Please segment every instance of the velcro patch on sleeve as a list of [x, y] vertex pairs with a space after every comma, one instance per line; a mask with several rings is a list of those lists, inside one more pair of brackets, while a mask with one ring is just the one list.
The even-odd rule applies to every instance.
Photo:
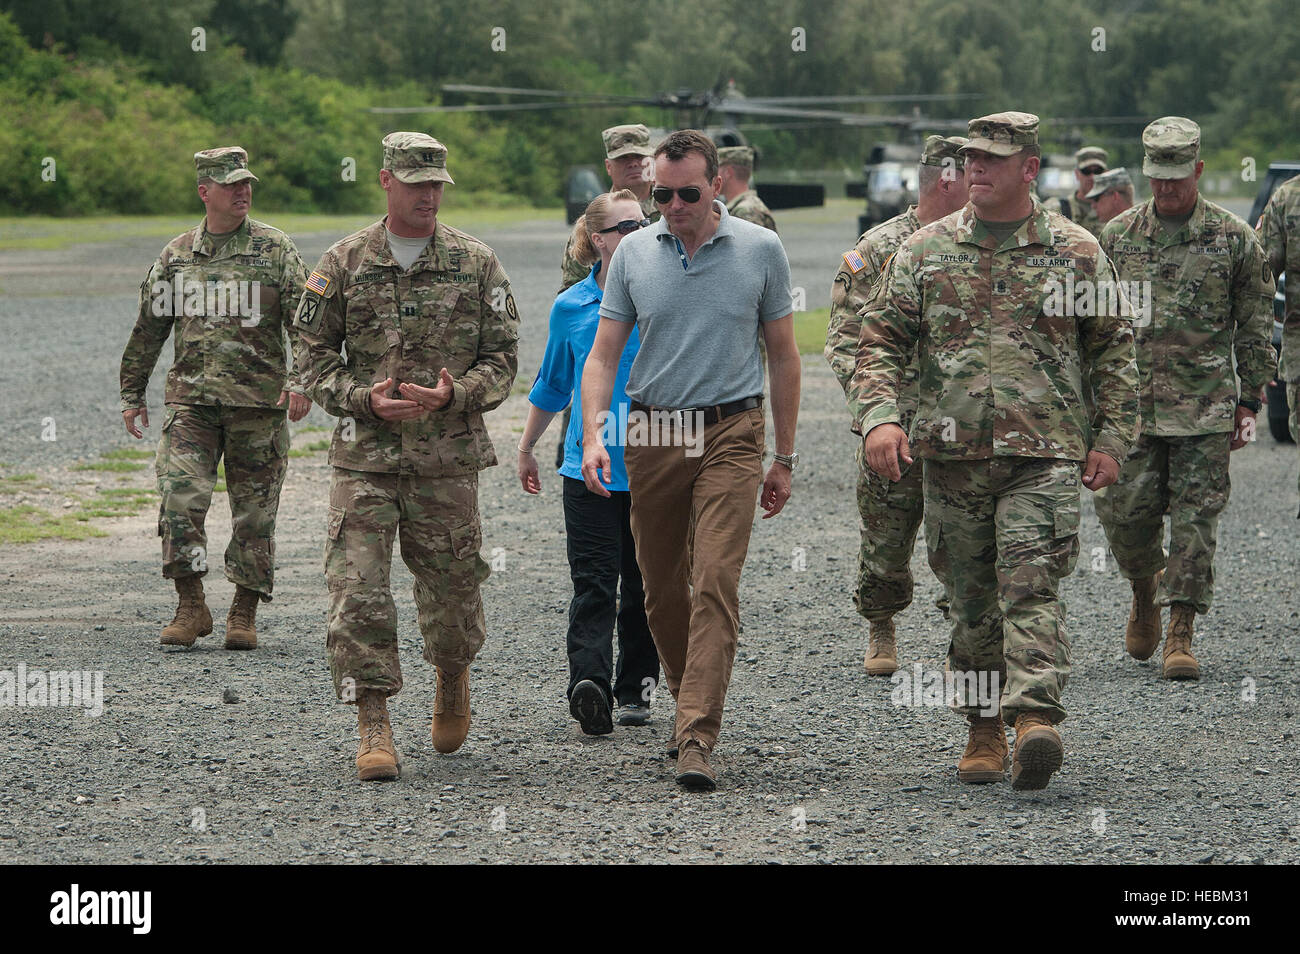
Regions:
[[855, 274], [866, 267], [865, 261], [855, 248], [844, 254], [843, 258], [851, 273]]
[[324, 297], [326, 294], [331, 282], [330, 278], [322, 274], [317, 271], [313, 270], [310, 274], [305, 284], [306, 290], [313, 292], [320, 296]]

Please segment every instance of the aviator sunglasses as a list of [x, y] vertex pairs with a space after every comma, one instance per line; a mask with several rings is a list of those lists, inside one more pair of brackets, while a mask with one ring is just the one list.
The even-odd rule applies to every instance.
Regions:
[[699, 201], [702, 193], [699, 187], [690, 186], [677, 189], [672, 189], [667, 187], [657, 186], [652, 190], [653, 200], [658, 204], [665, 205], [671, 202], [674, 194], [678, 194], [685, 203], [692, 204]]

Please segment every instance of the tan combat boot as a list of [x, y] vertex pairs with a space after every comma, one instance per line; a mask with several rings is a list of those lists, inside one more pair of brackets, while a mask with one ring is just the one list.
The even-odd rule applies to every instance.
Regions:
[[376, 690], [364, 690], [359, 693], [357, 705], [360, 742], [355, 762], [360, 780], [391, 780], [400, 776], [400, 765], [395, 748], [384, 693]]
[[892, 617], [879, 620], [869, 620], [869, 644], [864, 661], [864, 668], [869, 675], [884, 676], [892, 674], [898, 670], [895, 629]]
[[204, 599], [204, 592], [201, 579], [197, 574], [175, 578], [174, 582], [179, 598], [178, 606], [174, 618], [161, 632], [160, 644], [165, 645], [192, 646], [197, 638], [210, 634], [213, 630], [212, 618]]
[[676, 774], [676, 782], [684, 788], [696, 791], [712, 791], [716, 789], [716, 775], [710, 765], [708, 751], [704, 744], [693, 738], [688, 738], [681, 743], [677, 759]]
[[968, 717], [970, 724], [967, 747], [957, 766], [959, 778], [962, 783], [975, 784], [1003, 781], [1005, 772], [1010, 766], [1009, 749], [1001, 716], [984, 717], [972, 715]]
[[1198, 662], [1192, 653], [1191, 646], [1193, 635], [1195, 609], [1190, 603], [1172, 603], [1163, 656], [1163, 677], [1167, 679], [1199, 679], [1200, 674]]
[[467, 735], [471, 719], [469, 693], [469, 671], [468, 666], [458, 674], [450, 675], [438, 666], [435, 703], [431, 730], [433, 743], [436, 750], [442, 753], [454, 753], [463, 743]]
[[1126, 651], [1136, 660], [1147, 660], [1161, 643], [1161, 609], [1154, 599], [1162, 576], [1162, 572], [1152, 577], [1131, 580], [1133, 600], [1125, 636]]
[[1061, 767], [1064, 752], [1061, 737], [1047, 716], [1040, 712], [1029, 711], [1018, 714], [1015, 724], [1016, 735], [1011, 778], [1013, 788], [1019, 790], [1038, 790], [1046, 787], [1052, 774]]
[[260, 594], [256, 591], [237, 585], [236, 593], [228, 614], [224, 647], [230, 650], [253, 650], [257, 645], [255, 623], [255, 617], [257, 606], [260, 600]]

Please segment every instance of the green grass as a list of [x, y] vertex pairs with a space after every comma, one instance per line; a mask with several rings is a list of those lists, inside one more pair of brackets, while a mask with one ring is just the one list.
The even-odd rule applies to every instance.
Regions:
[[0, 510], [0, 544], [27, 543], [45, 539], [77, 540], [107, 536], [104, 532], [92, 526], [74, 514], [53, 514], [32, 505], [24, 505]]
[[794, 313], [794, 330], [799, 353], [806, 355], [821, 355], [824, 349], [829, 318], [829, 308]]
[[41, 489], [48, 489], [48, 485], [36, 483], [37, 478], [35, 474], [27, 473], [18, 473], [16, 474], [0, 476], [0, 494], [12, 494]]
[[[0, 250], [60, 250], [77, 244], [115, 243], [134, 238], [170, 239], [198, 224], [202, 217], [202, 208], [197, 208], [191, 216], [103, 216], [58, 218], [46, 216], [0, 217]], [[495, 207], [469, 205], [459, 208], [450, 192], [440, 217], [454, 227], [467, 230], [513, 224], [517, 222], [545, 220], [563, 221], [563, 210], [559, 208], [537, 208], [518, 204]], [[327, 233], [342, 237], [377, 221], [384, 212], [378, 205], [371, 214], [346, 214], [342, 215], [283, 213], [259, 209], [255, 205], [251, 215], [294, 236], [313, 233]]]
[[102, 453], [101, 457], [105, 459], [116, 460], [140, 460], [147, 459], [152, 460], [155, 455], [154, 450], [131, 447], [125, 447], [107, 451]]
[[296, 430], [295, 436], [314, 433], [332, 433], [333, 428], [329, 427], [314, 425], [310, 425]]
[[81, 471], [124, 472], [144, 470], [144, 465], [135, 463], [127, 460], [100, 460], [74, 465], [70, 470]]
[[302, 457], [309, 456], [315, 453], [328, 450], [331, 442], [328, 440], [319, 440], [308, 444], [300, 448], [292, 448], [289, 452], [289, 457]]

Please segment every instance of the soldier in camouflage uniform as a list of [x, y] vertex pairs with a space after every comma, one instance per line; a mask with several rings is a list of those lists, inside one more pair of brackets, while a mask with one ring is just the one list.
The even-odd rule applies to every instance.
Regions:
[[[1077, 557], [1081, 483], [1093, 490], [1112, 482], [1137, 428], [1137, 378], [1132, 335], [1122, 298], [1112, 313], [1074, 318], [1049, 305], [1047, 290], [1067, 280], [1114, 279], [1110, 265], [1091, 234], [1035, 201], [1029, 189], [1039, 167], [1036, 115], [1009, 111], [971, 121], [964, 156], [970, 202], [964, 209], [920, 229], [900, 245], [862, 313], [861, 347], [853, 385], [862, 409], [854, 428], [864, 435], [864, 455], [874, 471], [897, 482], [913, 448], [924, 461], [923, 484], [926, 534], [931, 566], [950, 592], [952, 637], [947, 664], [954, 677], [955, 708], [971, 720], [968, 746], [957, 768], [962, 782], [983, 782], [1003, 779], [1009, 751], [1000, 720], [987, 714], [999, 700], [971, 698], [997, 674], [1002, 719], [1017, 730], [1011, 782], [1018, 789], [1043, 788], [1065, 754], [1056, 724], [1067, 716], [1060, 699], [1071, 667], [1058, 581], [1073, 569]], [[914, 353], [919, 363], [919, 401], [910, 444], [900, 425], [901, 381]], [[1082, 381], [1087, 369], [1095, 383], [1096, 416], [1086, 414]]]
[[1059, 200], [1061, 213], [1086, 229], [1095, 236], [1099, 234], [1102, 226], [1093, 201], [1087, 197], [1093, 187], [1094, 177], [1107, 171], [1108, 154], [1106, 150], [1100, 147], [1089, 146], [1079, 149], [1075, 154], [1076, 167], [1075, 174], [1077, 185], [1076, 192], [1070, 196]]
[[[897, 484], [873, 473], [864, 460], [859, 442], [857, 494], [861, 536], [854, 604], [869, 624], [869, 642], [863, 666], [869, 675], [891, 675], [898, 667], [893, 616], [911, 604], [914, 584], [910, 562], [923, 511], [921, 466], [908, 466]], [[918, 172], [919, 204], [864, 233], [853, 250], [846, 252], [831, 289], [831, 307], [824, 354], [848, 398], [851, 421], [858, 421], [862, 409], [852, 387], [861, 334], [859, 315], [889, 258], [903, 241], [920, 227], [963, 208], [968, 198], [959, 150], [966, 138], [931, 136], [925, 142]], [[914, 359], [903, 372], [899, 399], [900, 427], [908, 431], [919, 397], [916, 385], [917, 367]]]
[[[1191, 649], [1195, 614], [1207, 612], [1212, 601], [1217, 521], [1229, 498], [1229, 453], [1252, 440], [1259, 393], [1274, 371], [1274, 353], [1270, 342], [1273, 278], [1255, 232], [1238, 217], [1198, 195], [1200, 129], [1189, 119], [1165, 116], [1143, 130], [1144, 172], [1151, 182], [1153, 198], [1108, 222], [1100, 240], [1124, 282], [1141, 282], [1142, 308], [1134, 297], [1137, 352], [1141, 386], [1141, 435], [1124, 461], [1117, 484], [1098, 496], [1097, 510], [1120, 570], [1132, 584], [1133, 602], [1126, 634], [1126, 648], [1135, 659], [1148, 659], [1160, 644], [1161, 606], [1171, 606], [1162, 667], [1164, 678], [1199, 679], [1199, 665]], [[1170, 514], [1170, 552], [1163, 550], [1163, 515]]]
[[[653, 186], [653, 151], [648, 128], [641, 123], [611, 127], [603, 131], [602, 137], [606, 153], [605, 168], [611, 179], [610, 193], [624, 189], [632, 191], [637, 197], [643, 213], [652, 223], [658, 221], [660, 214], [651, 194]], [[571, 237], [565, 249], [562, 265], [562, 278], [561, 291], [586, 278], [591, 268], [583, 265], [574, 257]]]
[[719, 174], [722, 180], [722, 193], [729, 214], [754, 223], [776, 232], [776, 225], [770, 210], [750, 185], [750, 179], [754, 170], [755, 155], [753, 149], [747, 146], [734, 146], [718, 148]]
[[1109, 221], [1134, 205], [1134, 191], [1132, 181], [1125, 167], [1116, 167], [1094, 177], [1092, 189], [1088, 192], [1086, 198], [1092, 202], [1099, 224], [1099, 229], [1104, 227]]
[[385, 700], [402, 688], [390, 574], [394, 538], [412, 575], [425, 659], [438, 668], [431, 738], [438, 752], [454, 752], [465, 739], [470, 724], [469, 667], [486, 638], [480, 586], [490, 569], [480, 556], [481, 531], [477, 492], [479, 471], [498, 462], [481, 415], [505, 401], [517, 370], [518, 315], [506, 274], [490, 247], [436, 219], [445, 183], [450, 183], [444, 145], [422, 133], [398, 132], [384, 137], [380, 181], [387, 194], [387, 217], [331, 246], [309, 277], [295, 321], [304, 384], [325, 410], [339, 417], [328, 458], [333, 466], [325, 558], [329, 603], [327, 648], [336, 693], [343, 702], [357, 702], [360, 740], [356, 763], [361, 780], [395, 778], [400, 772]]
[[1284, 322], [1278, 380], [1285, 385], [1289, 412], [1289, 425], [1292, 437], [1300, 444], [1300, 176], [1281, 184], [1270, 198], [1257, 227], [1274, 279], [1288, 271], [1292, 277], [1286, 284]]
[[174, 619], [162, 631], [162, 644], [189, 646], [214, 628], [201, 581], [207, 570], [205, 520], [222, 458], [232, 513], [232, 536], [225, 553], [225, 574], [237, 586], [224, 635], [226, 649], [256, 648], [256, 604], [271, 599], [274, 564], [274, 535], [280, 492], [287, 467], [289, 440], [285, 403], [291, 420], [299, 420], [311, 407], [300, 386], [287, 372], [286, 326], [302, 292], [306, 269], [292, 241], [281, 231], [248, 217], [255, 176], [248, 170], [246, 152], [237, 146], [195, 153], [199, 196], [207, 212], [201, 224], [168, 243], [142, 283], [138, 315], [120, 364], [121, 410], [128, 434], [142, 438], [136, 419], [147, 429], [146, 386], [159, 355], [174, 328], [174, 362], [167, 376], [162, 434], [156, 458], [164, 577], [173, 579], [180, 600]]

